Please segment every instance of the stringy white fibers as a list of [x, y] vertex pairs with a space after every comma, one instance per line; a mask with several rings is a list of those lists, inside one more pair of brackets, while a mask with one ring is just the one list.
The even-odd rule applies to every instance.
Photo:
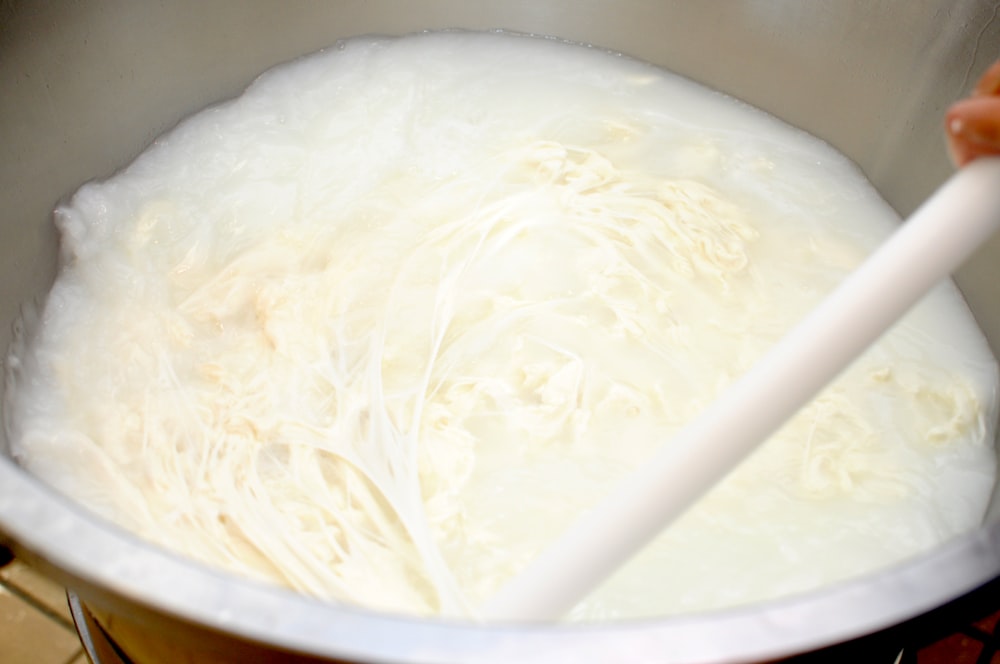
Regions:
[[[202, 112], [162, 138], [121, 175], [83, 187], [58, 214], [64, 264], [34, 338], [22, 338], [8, 362], [6, 425], [20, 463], [73, 497], [145, 537], [211, 564], [316, 595], [397, 611], [465, 615], [748, 367], [891, 229], [894, 218], [847, 162], [818, 142], [738, 104], [637, 63], [561, 43], [503, 35], [450, 34], [359, 40], [267, 73], [237, 101]], [[978, 523], [992, 487], [995, 367], [962, 302], [945, 287], [694, 510], [575, 612], [574, 618], [593, 619], [705, 610], [799, 591], [899, 560]]]

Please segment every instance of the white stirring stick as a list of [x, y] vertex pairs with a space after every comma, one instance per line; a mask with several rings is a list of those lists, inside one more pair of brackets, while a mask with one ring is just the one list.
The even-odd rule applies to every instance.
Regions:
[[1000, 158], [983, 158], [964, 167], [935, 192], [881, 247], [751, 369], [642, 467], [626, 478], [612, 495], [590, 511], [482, 607], [482, 619], [494, 621], [536, 621], [558, 619], [713, 486], [845, 368], [938, 282], [960, 266], [1000, 225]]

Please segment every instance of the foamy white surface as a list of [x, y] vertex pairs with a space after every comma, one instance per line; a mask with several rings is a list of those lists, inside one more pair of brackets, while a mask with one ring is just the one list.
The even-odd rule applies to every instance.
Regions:
[[[63, 267], [42, 314], [41, 329], [8, 359], [7, 424], [17, 460], [54, 486], [142, 536], [214, 565], [318, 595], [397, 611], [467, 615], [735, 379], [890, 232], [898, 220], [847, 160], [820, 142], [746, 106], [657, 69], [600, 51], [547, 40], [496, 34], [449, 33], [393, 39], [361, 38], [268, 72], [234, 102], [205, 110], [160, 139], [121, 174], [84, 187], [55, 214], [62, 238]], [[993, 485], [997, 369], [965, 305], [950, 284], [941, 288], [727, 480], [572, 614], [583, 620], [708, 610], [798, 592], [894, 563], [979, 524]]]

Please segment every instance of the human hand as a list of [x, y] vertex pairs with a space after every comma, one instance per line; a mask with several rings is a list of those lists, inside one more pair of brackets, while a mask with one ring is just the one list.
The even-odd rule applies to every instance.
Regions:
[[1000, 155], [1000, 60], [991, 66], [980, 80], [971, 96], [953, 104], [946, 113], [945, 122], [946, 136], [951, 157], [956, 166], [962, 166], [978, 157], [989, 155]]

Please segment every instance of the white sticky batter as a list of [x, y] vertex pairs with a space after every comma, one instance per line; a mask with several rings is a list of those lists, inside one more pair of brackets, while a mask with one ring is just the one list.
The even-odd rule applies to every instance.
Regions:
[[[17, 460], [52, 485], [141, 536], [211, 564], [318, 595], [395, 611], [467, 615], [742, 373], [893, 229], [898, 220], [848, 161], [817, 140], [724, 96], [627, 58], [555, 41], [498, 34], [449, 33], [354, 41], [267, 72], [240, 98], [187, 119], [111, 180], [86, 185], [56, 213], [64, 261], [35, 336], [22, 340], [8, 361], [7, 423]], [[891, 564], [979, 524], [994, 481], [995, 365], [963, 302], [950, 284], [940, 288], [863, 359], [678, 523], [572, 613], [575, 619], [605, 619], [707, 610], [798, 592]]]

